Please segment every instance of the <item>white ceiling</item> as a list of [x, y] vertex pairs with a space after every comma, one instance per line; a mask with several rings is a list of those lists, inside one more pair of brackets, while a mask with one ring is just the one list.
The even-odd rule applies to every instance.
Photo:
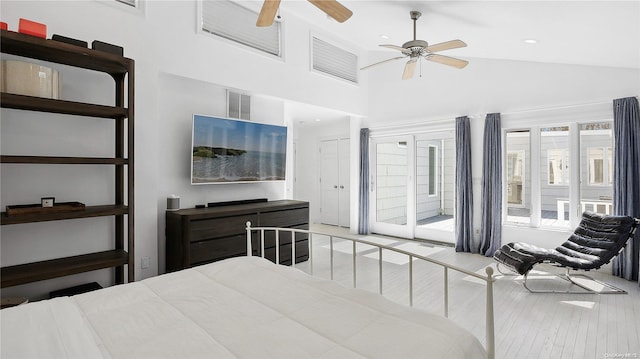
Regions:
[[[310, 3], [302, 0], [281, 0], [282, 15], [290, 12], [304, 19], [317, 27], [366, 50], [387, 51], [390, 58], [397, 55], [396, 51], [379, 48], [379, 44], [401, 45], [413, 37], [413, 26], [409, 14], [411, 10], [421, 11], [423, 15], [417, 22], [417, 38], [433, 44], [459, 38], [468, 44], [466, 48], [447, 51], [442, 54], [465, 58], [483, 58], [630, 68], [640, 68], [640, 1], [442, 1], [384, 1], [348, 0], [338, 1], [355, 13], [350, 19], [341, 24], [327, 18], [325, 14]], [[525, 44], [523, 40], [532, 38], [538, 40], [536, 45]], [[390, 39], [383, 39], [379, 35], [387, 35]]]
[[[341, 24], [329, 18], [321, 11], [306, 0], [281, 0], [281, 13], [286, 26], [286, 14], [293, 14], [310, 23], [322, 33], [328, 32], [333, 39], [343, 41], [346, 46], [354, 46], [366, 51], [378, 51], [376, 58], [383, 59], [386, 54], [391, 58], [400, 55], [395, 51], [379, 47], [380, 43], [400, 45], [413, 38], [413, 24], [409, 14], [412, 9], [423, 13], [417, 24], [417, 38], [432, 44], [457, 39], [467, 42], [468, 47], [441, 52], [442, 54], [465, 59], [481, 58], [640, 69], [640, 0], [612, 1], [553, 1], [549, 0], [529, 1], [399, 1], [337, 0], [355, 13], [350, 19]], [[327, 121], [344, 118], [345, 114], [302, 104], [290, 103], [289, 112], [308, 126], [323, 124]], [[537, 44], [525, 44], [524, 39], [537, 39]], [[389, 39], [380, 38], [385, 34]], [[361, 66], [368, 64], [361, 61]]]

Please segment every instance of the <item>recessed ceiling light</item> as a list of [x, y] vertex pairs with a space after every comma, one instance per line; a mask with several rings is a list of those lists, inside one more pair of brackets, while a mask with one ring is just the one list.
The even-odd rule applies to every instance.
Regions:
[[528, 44], [534, 44], [538, 43], [538, 40], [530, 38], [531, 39], [525, 39], [522, 41]]
[[320, 122], [322, 120], [320, 118], [316, 118], [315, 120], [316, 122]]
[[389, 39], [389, 36], [387, 35], [382, 34], [378, 36], [381, 38], [384, 39]]

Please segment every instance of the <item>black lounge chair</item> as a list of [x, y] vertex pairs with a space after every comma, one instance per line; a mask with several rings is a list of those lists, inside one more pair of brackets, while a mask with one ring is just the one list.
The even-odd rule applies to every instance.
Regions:
[[[571, 269], [588, 271], [592, 269], [598, 269], [619, 254], [629, 240], [633, 237], [640, 220], [627, 216], [619, 216], [603, 215], [587, 211], [583, 215], [580, 224], [566, 242], [555, 249], [546, 249], [522, 242], [514, 242], [504, 245], [494, 253], [494, 258], [497, 262], [524, 276], [523, 286], [531, 292], [538, 293], [598, 293], [602, 294], [611, 293], [626, 293], [625, 291], [582, 274], [572, 276], [568, 273]], [[586, 290], [587, 291], [575, 291], [535, 290], [526, 285], [528, 275], [535, 265], [541, 263], [547, 263], [566, 268], [566, 274], [557, 276]], [[575, 280], [577, 276], [584, 277], [610, 289], [606, 290], [595, 290]]]

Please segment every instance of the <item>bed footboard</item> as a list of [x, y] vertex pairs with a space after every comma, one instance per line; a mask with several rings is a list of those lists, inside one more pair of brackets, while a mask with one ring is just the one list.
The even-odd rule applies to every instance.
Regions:
[[[330, 278], [334, 280], [334, 257], [333, 244], [335, 239], [351, 241], [353, 248], [352, 254], [353, 268], [352, 284], [355, 289], [357, 282], [356, 267], [357, 261], [356, 248], [357, 242], [378, 248], [379, 293], [383, 295], [383, 268], [382, 251], [387, 250], [402, 254], [407, 255], [409, 260], [409, 305], [413, 307], [413, 259], [419, 259], [442, 267], [444, 279], [444, 316], [448, 317], [449, 300], [448, 295], [448, 276], [449, 270], [456, 271], [486, 282], [486, 309], [485, 313], [486, 327], [486, 352], [489, 359], [495, 359], [495, 338], [493, 298], [493, 268], [488, 265], [485, 269], [486, 276], [424, 256], [393, 247], [383, 245], [365, 240], [334, 235], [301, 229], [270, 227], [252, 227], [250, 222], [246, 222], [247, 238], [247, 255], [252, 257], [252, 233], [257, 232], [260, 242], [262, 258], [264, 255], [265, 232], [273, 232], [275, 236], [275, 247], [279, 248], [281, 232], [290, 233], [292, 238], [298, 233], [308, 234], [309, 256], [309, 273], [313, 275], [313, 236], [317, 235], [329, 238], [330, 252]], [[291, 245], [292, 266], [295, 264], [295, 245]], [[275, 263], [280, 264], [279, 250], [276, 250]]]

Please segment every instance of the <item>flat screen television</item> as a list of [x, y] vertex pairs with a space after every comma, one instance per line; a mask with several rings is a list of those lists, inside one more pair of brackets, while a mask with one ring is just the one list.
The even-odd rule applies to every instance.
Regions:
[[200, 115], [194, 115], [192, 129], [191, 180], [192, 184], [238, 183], [277, 181], [285, 181], [287, 134], [287, 127], [225, 118]]

